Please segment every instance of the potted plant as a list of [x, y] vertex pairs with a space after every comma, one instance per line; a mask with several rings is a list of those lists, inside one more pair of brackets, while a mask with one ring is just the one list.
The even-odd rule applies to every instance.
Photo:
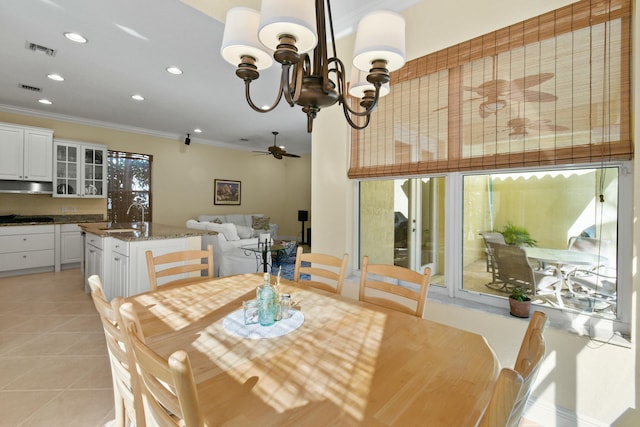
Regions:
[[516, 317], [524, 318], [528, 318], [530, 315], [531, 304], [531, 300], [522, 288], [516, 287], [512, 291], [509, 297], [510, 310], [510, 314]]
[[530, 246], [532, 247], [537, 245], [537, 241], [531, 237], [528, 231], [524, 227], [520, 227], [512, 224], [513, 223], [509, 223], [499, 231], [503, 236], [507, 244], [517, 246]]

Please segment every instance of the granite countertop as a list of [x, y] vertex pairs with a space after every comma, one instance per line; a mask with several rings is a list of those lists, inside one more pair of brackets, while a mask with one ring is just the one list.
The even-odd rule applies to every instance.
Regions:
[[190, 228], [167, 225], [150, 222], [145, 222], [143, 228], [139, 222], [131, 223], [93, 222], [79, 225], [83, 231], [103, 237], [111, 237], [128, 242], [147, 240], [155, 240], [198, 236], [217, 233], [206, 230], [190, 229]]
[[99, 214], [88, 214], [66, 215], [29, 215], [9, 214], [7, 215], [0, 215], [0, 226], [36, 225], [59, 224], [70, 224], [96, 222], [104, 221], [103, 215]]

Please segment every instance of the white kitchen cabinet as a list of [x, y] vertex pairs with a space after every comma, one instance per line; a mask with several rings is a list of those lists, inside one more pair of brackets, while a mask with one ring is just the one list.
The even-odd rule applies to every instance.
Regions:
[[53, 197], [61, 197], [106, 198], [107, 190], [107, 146], [74, 141], [54, 139], [55, 171], [53, 183]]
[[52, 161], [53, 151], [53, 130], [47, 129], [4, 124], [0, 124], [0, 180], [17, 180], [41, 182], [51, 182], [53, 178], [53, 165]]
[[110, 274], [109, 295], [105, 295], [110, 299], [117, 296], [124, 296], [129, 295], [129, 256], [128, 252], [129, 248], [129, 243], [116, 239], [112, 239], [111, 243], [111, 256], [109, 260], [109, 270]]
[[80, 228], [77, 224], [56, 224], [56, 267], [55, 271], [60, 271], [62, 266], [71, 266], [75, 267], [79, 264], [81, 264], [84, 258], [84, 251], [82, 230]]
[[85, 291], [90, 293], [90, 288], [88, 282], [88, 278], [93, 275], [98, 275], [105, 284], [104, 267], [104, 262], [103, 258], [104, 254], [103, 247], [105, 238], [90, 233], [86, 233], [85, 240]]
[[54, 240], [54, 225], [31, 225], [27, 226], [12, 226], [0, 227], [0, 272], [11, 272], [16, 270], [31, 269], [40, 269], [44, 268], [49, 269], [54, 266], [55, 238]]

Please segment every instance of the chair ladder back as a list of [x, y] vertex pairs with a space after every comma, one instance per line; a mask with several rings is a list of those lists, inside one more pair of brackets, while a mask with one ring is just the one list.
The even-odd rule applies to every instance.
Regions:
[[523, 342], [523, 348], [518, 356], [518, 360], [516, 361], [515, 370], [523, 377], [523, 386], [517, 400], [509, 425], [512, 426], [517, 426], [523, 414], [541, 365], [542, 360], [545, 354], [545, 342], [541, 329], [533, 329], [527, 338], [526, 342]]
[[[431, 273], [431, 269], [427, 267], [422, 274], [400, 266], [381, 264], [369, 264], [369, 260], [368, 256], [364, 256], [361, 268], [361, 273], [359, 295], [360, 300], [378, 305], [385, 306], [392, 309], [414, 315], [418, 317], [422, 317], [426, 300]], [[411, 300], [416, 302], [416, 308], [412, 309], [400, 302], [385, 297], [381, 295], [369, 295], [366, 289], [371, 289], [388, 294]], [[401, 285], [401, 283], [411, 283], [419, 287], [418, 291], [412, 290]], [[393, 279], [394, 283], [383, 281], [383, 278]], [[370, 279], [369, 275], [378, 276]]]
[[186, 426], [204, 426], [204, 421], [200, 409], [200, 404], [192, 368], [187, 353], [182, 350], [178, 350], [171, 355], [168, 361], [176, 391], [178, 396], [184, 420]]
[[477, 425], [481, 427], [505, 427], [509, 425], [510, 419], [516, 403], [517, 398], [523, 386], [523, 380], [519, 373], [509, 368], [503, 368], [500, 373], [492, 391], [492, 395], [488, 404], [482, 417]]
[[99, 276], [93, 275], [88, 279], [94, 304], [100, 316], [104, 331], [109, 356], [113, 382], [116, 414], [116, 422], [119, 427], [127, 424], [125, 418], [129, 415], [137, 426], [145, 427], [144, 411], [141, 390], [135, 370], [135, 362], [126, 333], [121, 329], [124, 325], [118, 309], [124, 300], [119, 297], [114, 298], [110, 304], [106, 300]]
[[[296, 259], [294, 273], [294, 282], [300, 283], [300, 275], [305, 274], [310, 275], [312, 279], [303, 281], [305, 284], [334, 293], [340, 294], [342, 292], [348, 259], [348, 254], [345, 253], [341, 259], [332, 255], [319, 253], [304, 253], [303, 248], [299, 246], [296, 253]], [[316, 277], [327, 279], [330, 283], [319, 280], [315, 280]], [[301, 262], [310, 262], [311, 266], [303, 266]]]
[[[189, 250], [173, 252], [167, 254], [159, 255], [154, 257], [153, 252], [149, 250], [145, 252], [150, 286], [150, 290], [156, 290], [158, 286], [158, 279], [160, 278], [197, 272], [201, 273], [199, 276], [189, 277], [173, 280], [167, 283], [172, 285], [200, 280], [203, 272], [207, 272], [206, 276], [211, 279], [214, 274], [214, 268], [213, 249], [212, 245], [208, 245], [207, 250]], [[168, 267], [159, 269], [158, 267], [163, 265], [176, 263], [184, 263], [180, 265], [172, 265]], [[201, 262], [206, 259], [206, 263]]]
[[[178, 425], [176, 420], [168, 414], [180, 414], [180, 406], [174, 393], [158, 380], [158, 378], [167, 384], [171, 384], [171, 375], [168, 369], [168, 364], [158, 355], [146, 346], [137, 314], [131, 303], [124, 303], [120, 308], [121, 314], [134, 357], [142, 393], [145, 410], [148, 418], [153, 418], [159, 425], [166, 426]], [[163, 404], [158, 403], [159, 399]]]

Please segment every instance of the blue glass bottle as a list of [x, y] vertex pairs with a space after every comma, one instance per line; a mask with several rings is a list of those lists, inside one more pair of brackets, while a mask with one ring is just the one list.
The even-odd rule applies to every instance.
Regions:
[[265, 272], [264, 277], [264, 284], [258, 289], [258, 313], [260, 326], [268, 326], [274, 324], [275, 320], [275, 292], [272, 286], [270, 285], [269, 274]]

